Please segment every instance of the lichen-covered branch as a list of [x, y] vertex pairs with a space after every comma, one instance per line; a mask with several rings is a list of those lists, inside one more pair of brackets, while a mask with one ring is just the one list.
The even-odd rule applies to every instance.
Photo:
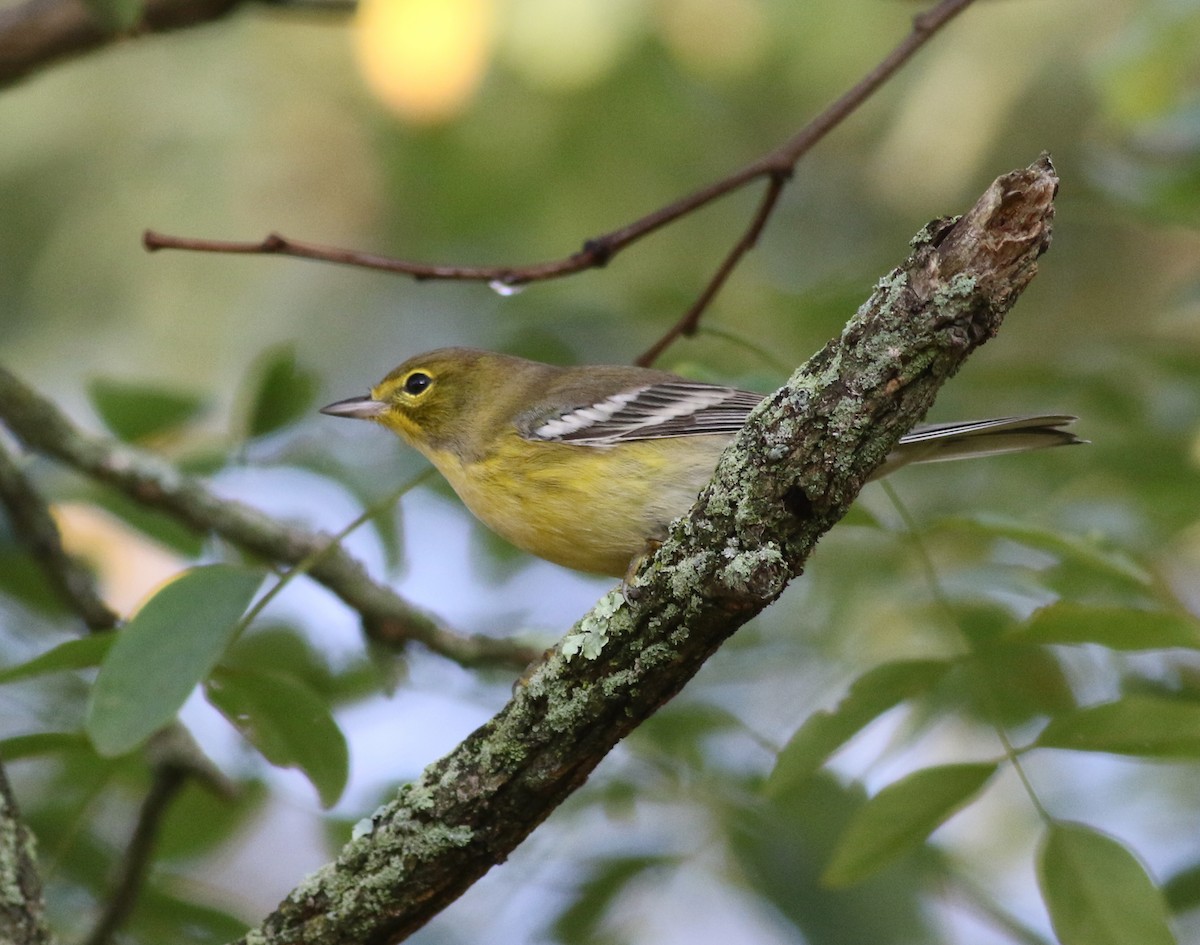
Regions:
[[33, 837], [21, 819], [4, 770], [0, 766], [0, 942], [16, 945], [49, 945], [52, 939], [45, 921], [41, 881], [36, 862]]
[[0, 366], [0, 419], [28, 449], [53, 457], [91, 477], [119, 490], [146, 507], [159, 508], [198, 533], [218, 535], [247, 552], [275, 562], [295, 565], [321, 552], [308, 573], [362, 615], [365, 629], [376, 640], [393, 646], [415, 641], [463, 665], [499, 665], [522, 668], [538, 655], [536, 650], [510, 640], [455, 633], [417, 609], [386, 586], [371, 579], [362, 565], [339, 546], [328, 547], [332, 539], [329, 535], [283, 525], [266, 514], [237, 501], [217, 496], [198, 479], [182, 474], [169, 463], [137, 449], [86, 434], [71, 423], [54, 404], [30, 388], [9, 371]]
[[620, 739], [679, 691], [726, 638], [775, 599], [802, 569], [818, 538], [843, 516], [866, 480], [906, 431], [926, 413], [940, 386], [1001, 324], [1003, 317], [1036, 271], [1036, 259], [1048, 247], [1057, 177], [1045, 157], [1029, 168], [1002, 176], [961, 220], [932, 222], [917, 238], [912, 256], [884, 279], [842, 332], [756, 410], [691, 512], [676, 522], [668, 539], [634, 581], [634, 594], [608, 594], [568, 638], [596, 657], [551, 655], [499, 714], [426, 771], [347, 845], [338, 859], [300, 885], [263, 924], [242, 940], [243, 945], [329, 945], [351, 941], [363, 945], [398, 941], [420, 927], [508, 854], [577, 787]]
[[191, 26], [223, 17], [243, 0], [147, 0], [139, 22], [126, 33], [115, 32], [104, 24], [83, 0], [25, 0], [0, 10], [0, 87], [13, 83], [37, 69], [72, 55], [77, 55], [138, 34], [162, 32]]

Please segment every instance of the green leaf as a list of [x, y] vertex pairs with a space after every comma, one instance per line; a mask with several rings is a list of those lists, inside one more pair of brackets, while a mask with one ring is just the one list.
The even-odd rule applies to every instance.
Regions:
[[1043, 729], [1036, 741], [1036, 746], [1168, 758], [1200, 758], [1200, 704], [1154, 696], [1132, 695], [1115, 701], [1087, 707], [1054, 719]]
[[1200, 621], [1187, 615], [1119, 607], [1100, 607], [1068, 602], [1060, 602], [1038, 609], [1012, 636], [1021, 642], [1070, 645], [1099, 644], [1115, 650], [1130, 651], [1179, 647], [1200, 648]]
[[667, 758], [696, 770], [703, 770], [711, 760], [711, 738], [720, 734], [744, 729], [744, 723], [724, 708], [703, 703], [674, 700], [636, 730], [628, 744], [635, 751], [649, 749], [652, 756], [657, 759]]
[[677, 859], [660, 855], [614, 857], [591, 864], [588, 876], [580, 884], [574, 895], [574, 900], [556, 919], [551, 929], [554, 941], [567, 945], [594, 945], [619, 939], [605, 933], [605, 920], [613, 904], [630, 883], [647, 871], [676, 864]]
[[93, 406], [108, 429], [125, 442], [138, 443], [175, 429], [195, 418], [204, 407], [204, 399], [193, 393], [167, 389], [150, 385], [98, 378], [88, 384], [88, 393]]
[[989, 535], [1007, 539], [1054, 555], [1061, 560], [1069, 560], [1112, 577], [1116, 577], [1143, 586], [1149, 586], [1153, 581], [1148, 572], [1123, 552], [1101, 548], [1092, 540], [1028, 522], [987, 513], [948, 520], [950, 524]]
[[831, 860], [822, 877], [824, 883], [833, 887], [851, 885], [873, 874], [907, 851], [923, 843], [932, 832], [964, 805], [967, 800], [979, 791], [997, 770], [997, 763], [970, 763], [933, 767], [917, 771], [881, 790], [856, 812], [840, 838]]
[[1076, 705], [1074, 694], [1057, 654], [1047, 647], [999, 644], [979, 648], [970, 662], [979, 672], [967, 674], [966, 685], [975, 687], [963, 695], [963, 701], [973, 709], [981, 720], [991, 724], [1020, 725], [1034, 718], [1054, 715], [1073, 710]]
[[[1175, 913], [1187, 912], [1200, 906], [1200, 863], [1192, 863], [1171, 875], [1163, 884], [1163, 892], [1170, 910]], [[0, 757], [4, 757], [1, 750]]]
[[279, 674], [218, 667], [207, 684], [206, 693], [210, 702], [275, 766], [299, 768], [316, 788], [324, 806], [332, 806], [340, 796], [347, 780], [349, 760], [345, 738], [330, 712], [328, 705], [310, 689], [293, 678]]
[[937, 850], [927, 846], [919, 849], [915, 855], [851, 888], [833, 890], [820, 882], [820, 871], [850, 820], [866, 801], [858, 784], [843, 785], [824, 770], [793, 786], [784, 796], [765, 798], [737, 797], [732, 806], [714, 811], [722, 814], [730, 848], [754, 893], [766, 900], [801, 933], [790, 937], [818, 945], [910, 945], [936, 941], [942, 936], [934, 928], [932, 915], [923, 904], [928, 890], [949, 875]]
[[902, 701], [928, 690], [951, 668], [953, 662], [936, 660], [912, 660], [883, 664], [868, 671], [852, 683], [849, 690], [834, 709], [816, 711], [800, 727], [780, 753], [765, 788], [767, 795], [776, 796], [813, 774], [833, 753], [870, 722]]
[[[153, 871], [138, 896], [138, 905], [129, 918], [127, 926], [123, 928], [123, 941], [147, 943], [178, 943], [185, 942], [189, 945], [221, 945], [243, 936], [248, 932], [245, 921], [202, 901], [198, 902], [183, 898], [174, 891], [176, 887], [184, 886], [178, 878]], [[196, 890], [191, 892], [201, 901], [204, 897], [204, 890]]]
[[302, 367], [297, 363], [294, 346], [288, 344], [266, 350], [251, 369], [248, 380], [252, 388], [246, 424], [248, 436], [255, 437], [274, 432], [308, 413], [315, 400], [319, 387], [318, 375], [310, 369]]
[[1038, 857], [1038, 879], [1055, 932], [1062, 945], [1173, 945], [1176, 940], [1168, 925], [1163, 897], [1135, 856], [1116, 840], [1085, 825], [1074, 823], [1055, 823], [1048, 830]]
[[241, 635], [224, 656], [222, 665], [229, 668], [255, 670], [261, 667], [270, 667], [273, 672], [294, 677], [332, 705], [377, 694], [381, 684], [380, 670], [367, 657], [343, 663], [335, 673], [329, 666], [324, 654], [314, 648], [300, 632], [288, 626], [276, 624], [264, 626], [258, 621], [252, 632]]
[[174, 799], [163, 819], [154, 849], [157, 860], [175, 860], [192, 859], [212, 851], [229, 840], [236, 831], [247, 825], [256, 814], [260, 813], [268, 796], [267, 787], [260, 781], [238, 783], [235, 797], [221, 796], [209, 786], [192, 777]]
[[24, 548], [4, 547], [0, 549], [0, 594], [18, 599], [24, 604], [43, 613], [54, 615], [64, 615], [70, 613], [59, 594], [48, 580], [45, 571]]
[[117, 635], [116, 631], [104, 631], [64, 642], [28, 661], [0, 670], [0, 684], [7, 683], [49, 673], [99, 666], [113, 644]]
[[173, 718], [196, 685], [208, 675], [232, 639], [240, 619], [261, 584], [262, 574], [220, 564], [194, 568], [163, 587], [143, 605], [122, 631], [101, 666], [87, 709], [85, 728], [97, 750], [104, 756], [115, 756], [130, 751]]
[[14, 736], [0, 740], [0, 760], [7, 762], [38, 756], [54, 752], [84, 748], [89, 748], [90, 744], [83, 732], [47, 732], [18, 736]]
[[101, 23], [107, 29], [113, 32], [124, 32], [133, 28], [141, 19], [144, 6], [143, 0], [85, 0], [86, 6]]

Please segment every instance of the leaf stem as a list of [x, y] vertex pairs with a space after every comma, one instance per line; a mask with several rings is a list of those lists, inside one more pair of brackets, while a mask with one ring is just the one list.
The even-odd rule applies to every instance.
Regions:
[[[978, 655], [972, 640], [963, 628], [943, 587], [935, 564], [919, 532], [917, 522], [893, 485], [884, 479], [879, 482], [901, 519], [906, 531], [906, 535], [916, 554], [932, 597], [937, 605], [945, 614], [949, 622], [956, 627], [972, 652]], [[1005, 756], [1014, 769], [1035, 810], [1043, 821], [1050, 825], [1054, 819], [1042, 802], [1020, 760], [1020, 752], [1014, 747], [1000, 718], [997, 696], [985, 676], [981, 681], [981, 690], [989, 712], [992, 726], [1002, 746]]]

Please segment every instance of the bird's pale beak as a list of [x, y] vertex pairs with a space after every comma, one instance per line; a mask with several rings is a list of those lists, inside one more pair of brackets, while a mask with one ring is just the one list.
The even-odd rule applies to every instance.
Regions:
[[333, 416], [337, 416], [368, 420], [377, 419], [387, 410], [387, 404], [373, 399], [369, 396], [363, 396], [343, 400], [330, 404], [320, 409], [321, 413]]

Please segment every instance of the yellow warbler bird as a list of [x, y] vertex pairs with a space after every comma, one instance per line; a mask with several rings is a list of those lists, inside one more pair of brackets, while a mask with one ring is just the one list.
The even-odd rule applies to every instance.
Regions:
[[[687, 380], [667, 372], [627, 366], [557, 366], [469, 348], [443, 348], [407, 360], [365, 395], [322, 407], [323, 414], [378, 421], [419, 451], [437, 468], [476, 517], [515, 546], [568, 568], [615, 576], [625, 575], [631, 560], [665, 537], [668, 522], [687, 511], [712, 475], [720, 454], [764, 396], [735, 388]], [[882, 476], [904, 465], [1021, 451], [1083, 442], [1065, 428], [1075, 417], [1046, 414], [915, 426], [874, 475]]]

